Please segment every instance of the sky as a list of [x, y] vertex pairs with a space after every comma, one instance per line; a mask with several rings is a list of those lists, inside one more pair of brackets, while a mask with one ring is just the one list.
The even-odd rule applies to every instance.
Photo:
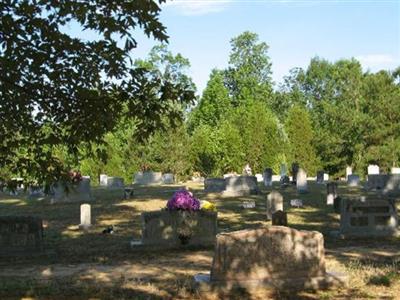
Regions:
[[[191, 65], [189, 72], [198, 89], [199, 95], [206, 85], [212, 68], [224, 68], [228, 66], [231, 39], [246, 30], [258, 33], [260, 41], [266, 42], [269, 47], [269, 54], [272, 64], [273, 80], [278, 85], [291, 68], [298, 67], [307, 68], [311, 58], [318, 56], [332, 61], [354, 57], [360, 61], [365, 71], [375, 72], [382, 69], [390, 70], [400, 65], [400, 0], [327, 0], [321, 1], [313, 0], [171, 0], [162, 5], [160, 19], [167, 28], [169, 39], [169, 49], [174, 53], [180, 53], [190, 61]], [[138, 46], [132, 53], [133, 58], [145, 58], [152, 46], [157, 45], [155, 41], [139, 34], [137, 38]]]

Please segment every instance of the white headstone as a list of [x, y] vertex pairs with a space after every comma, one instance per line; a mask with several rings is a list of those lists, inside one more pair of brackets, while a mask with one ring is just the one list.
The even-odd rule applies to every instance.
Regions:
[[272, 181], [275, 182], [279, 182], [281, 180], [281, 176], [279, 175], [272, 175]]
[[297, 173], [296, 185], [298, 193], [303, 193], [307, 192], [307, 175], [305, 171], [301, 168], [300, 167]]
[[379, 175], [380, 173], [379, 166], [377, 165], [369, 165], [368, 168], [368, 175]]
[[257, 177], [257, 182], [263, 182], [264, 178], [262, 174], [257, 173], [256, 175], [255, 173], [256, 179]]
[[105, 174], [100, 174], [100, 186], [107, 186], [107, 180], [108, 176]]
[[324, 181], [329, 181], [329, 174], [325, 173], [324, 172], [323, 179], [324, 177]]
[[273, 191], [267, 195], [267, 219], [270, 220], [272, 219], [272, 214], [277, 211], [279, 210], [283, 211], [283, 197], [280, 193], [276, 191]]
[[349, 166], [347, 166], [346, 169], [346, 180], [350, 174], [351, 176], [352, 174], [352, 168]]
[[82, 204], [80, 207], [80, 219], [81, 221], [79, 227], [80, 229], [87, 230], [91, 225], [91, 206], [88, 204]]
[[391, 169], [391, 173], [394, 174], [400, 174], [400, 168], [398, 167], [392, 167]]

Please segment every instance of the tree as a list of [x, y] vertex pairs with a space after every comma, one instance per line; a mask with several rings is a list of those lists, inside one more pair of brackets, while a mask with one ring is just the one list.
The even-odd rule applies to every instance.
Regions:
[[226, 82], [234, 105], [237, 106], [242, 103], [252, 100], [266, 101], [270, 96], [272, 91], [271, 64], [268, 54], [268, 45], [263, 42], [259, 42], [257, 34], [246, 31], [231, 40], [231, 51], [229, 61], [229, 67], [226, 71]]
[[296, 162], [309, 173], [315, 174], [318, 168], [318, 162], [313, 143], [314, 135], [310, 117], [308, 111], [299, 105], [295, 105], [289, 110], [285, 126], [285, 130], [287, 134], [289, 142], [289, 160], [292, 162]]
[[[74, 0], [68, 1], [21, 1], [2, 1], [0, 5], [1, 18], [0, 33], [0, 168], [9, 166], [13, 172], [42, 181], [51, 182], [58, 179], [65, 171], [65, 167], [53, 154], [54, 147], [65, 146], [69, 154], [77, 157], [80, 147], [91, 149], [93, 144], [103, 144], [105, 135], [113, 130], [120, 119], [126, 116], [137, 120], [140, 125], [135, 132], [142, 140], [162, 123], [161, 115], [176, 118], [182, 116], [176, 113], [176, 106], [194, 101], [194, 90], [189, 86], [178, 84], [171, 78], [160, 78], [159, 74], [144, 67], [134, 68], [131, 63], [130, 52], [137, 45], [132, 33], [138, 26], [148, 35], [159, 41], [167, 41], [165, 28], [158, 19], [160, 10], [159, 6], [164, 0], [111, 1], [91, 2]], [[73, 22], [78, 23], [82, 29], [98, 33], [96, 40], [85, 40], [74, 37], [63, 31], [63, 27]]]
[[189, 119], [189, 125], [191, 132], [193, 129], [201, 124], [213, 126], [217, 126], [223, 117], [230, 108], [230, 101], [228, 91], [224, 85], [224, 81], [223, 72], [215, 69], [211, 72], [209, 80], [205, 89], [203, 92], [201, 99], [197, 106], [192, 112]]

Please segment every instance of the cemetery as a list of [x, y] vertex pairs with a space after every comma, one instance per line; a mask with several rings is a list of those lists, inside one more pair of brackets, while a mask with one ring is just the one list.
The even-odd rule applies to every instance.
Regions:
[[[33, 217], [0, 217], [0, 262], [1, 294], [8, 285], [17, 285], [20, 295], [33, 290], [35, 295], [47, 295], [46, 281], [55, 282], [54, 292], [62, 290], [66, 293], [85, 293], [101, 297], [114, 293], [126, 297], [146, 296], [151, 298], [178, 297], [194, 299], [217, 299], [222, 295], [248, 293], [257, 297], [287, 297], [295, 295], [300, 299], [317, 299], [323, 295], [333, 299], [345, 296], [362, 298], [365, 293], [378, 297], [383, 294], [391, 296], [400, 285], [397, 262], [400, 258], [397, 211], [399, 207], [400, 194], [385, 201], [378, 192], [348, 186], [346, 181], [332, 182], [333, 191], [315, 180], [307, 182], [308, 193], [299, 192], [296, 183], [284, 188], [276, 181], [266, 187], [263, 181], [258, 183], [259, 193], [222, 197], [220, 192], [205, 192], [204, 184], [190, 181], [183, 184], [148, 186], [133, 186], [135, 194], [127, 199], [118, 198], [108, 189], [95, 185], [91, 186], [91, 201], [52, 202], [51, 196], [34, 199], [27, 198], [27, 193], [16, 196], [0, 193], [0, 215], [17, 215]], [[201, 200], [197, 211], [168, 210], [181, 202], [182, 196]], [[342, 212], [337, 213], [328, 198], [340, 195]], [[390, 278], [388, 284], [371, 284], [377, 278]], [[293, 199], [301, 200], [302, 206], [290, 206]], [[52, 270], [33, 274], [32, 270]], [[29, 284], [20, 282], [22, 278], [31, 280]], [[243, 208], [242, 203], [255, 203]], [[308, 260], [297, 260], [303, 256]]]
[[400, 299], [400, 58], [398, 48], [400, 18], [398, 0], [379, 1], [359, 0], [324, 1], [314, 0], [135, 0], [101, 1], [5, 0], [0, 6], [0, 300], [88, 300], [112, 299], [257, 300]]

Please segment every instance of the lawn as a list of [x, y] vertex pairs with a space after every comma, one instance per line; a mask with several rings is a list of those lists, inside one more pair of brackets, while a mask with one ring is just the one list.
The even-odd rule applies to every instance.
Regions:
[[[201, 299], [247, 299], [356, 299], [400, 299], [400, 238], [386, 239], [342, 240], [331, 237], [329, 232], [339, 227], [339, 215], [333, 212], [333, 207], [325, 206], [326, 186], [309, 182], [309, 193], [298, 196], [294, 186], [281, 190], [275, 186], [284, 196], [284, 207], [288, 214], [289, 226], [297, 229], [316, 230], [324, 233], [327, 269], [345, 272], [349, 275], [349, 286], [327, 291], [288, 293], [271, 290], [262, 290], [251, 296], [242, 291], [235, 291], [228, 295], [215, 293], [199, 294], [194, 287], [192, 277], [197, 273], [209, 272], [214, 249], [197, 249], [146, 251], [132, 251], [128, 243], [133, 239], [139, 239], [141, 232], [141, 212], [161, 209], [179, 186], [138, 187], [131, 199], [123, 200], [104, 188], [94, 187], [92, 191], [95, 199], [92, 203], [92, 227], [86, 234], [78, 229], [80, 218], [79, 203], [51, 204], [49, 199], [28, 200], [24, 197], [8, 196], [0, 193], [0, 215], [31, 215], [40, 217], [44, 220], [45, 230], [46, 254], [34, 257], [0, 258], [0, 299]], [[220, 232], [259, 227], [270, 225], [265, 216], [266, 189], [262, 186], [260, 195], [232, 198], [222, 198], [217, 194], [204, 194], [202, 184], [185, 183], [198, 198], [215, 202], [218, 209], [218, 228]], [[339, 195], [358, 195], [363, 192], [357, 188], [347, 188], [344, 183], [339, 185]], [[301, 208], [290, 208], [289, 199], [302, 198], [305, 206]], [[243, 200], [254, 200], [257, 208], [243, 209], [239, 206]], [[101, 234], [102, 230], [112, 224], [115, 229], [115, 234]], [[374, 197], [374, 193], [367, 193], [367, 197]]]

